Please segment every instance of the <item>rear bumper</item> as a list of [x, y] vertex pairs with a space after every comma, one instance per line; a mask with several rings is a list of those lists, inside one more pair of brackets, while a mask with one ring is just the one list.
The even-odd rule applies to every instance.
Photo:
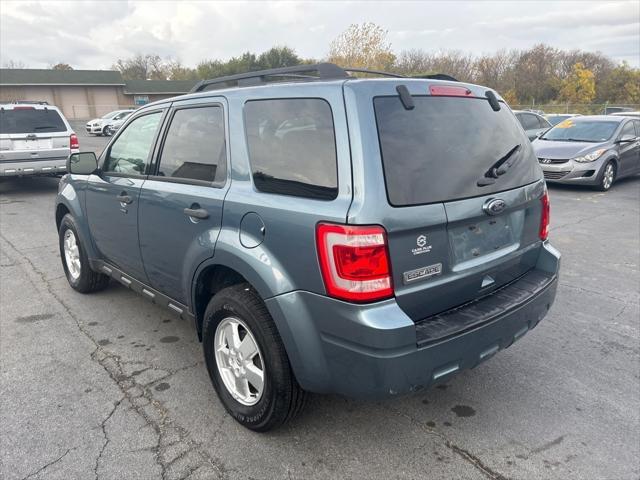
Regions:
[[271, 298], [266, 303], [280, 331], [298, 382], [307, 390], [322, 393], [336, 393], [354, 397], [379, 398], [416, 391], [445, 380], [457, 372], [474, 367], [500, 350], [508, 347], [537, 325], [549, 310], [555, 298], [560, 255], [552, 246], [546, 244], [541, 247], [536, 272], [547, 276], [548, 281], [526, 298], [519, 297], [518, 302], [452, 335], [426, 343], [419, 341], [416, 325], [399, 307], [393, 299], [371, 305], [355, 305], [307, 292], [298, 291]]
[[66, 173], [66, 166], [67, 156], [63, 157], [58, 157], [35, 160], [13, 161], [3, 161], [0, 165], [0, 176], [13, 176], [36, 175], [63, 173]]

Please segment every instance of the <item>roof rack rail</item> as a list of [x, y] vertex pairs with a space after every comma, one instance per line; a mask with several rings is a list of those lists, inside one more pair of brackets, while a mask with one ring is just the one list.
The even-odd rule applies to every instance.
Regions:
[[48, 105], [50, 104], [46, 101], [23, 100], [22, 100], [14, 100], [7, 103], [14, 104], [23, 104], [42, 105]]
[[234, 87], [242, 87], [259, 85], [267, 83], [274, 83], [267, 80], [270, 78], [275, 78], [290, 79], [304, 81], [326, 80], [343, 79], [352, 78], [349, 72], [358, 73], [365, 73], [392, 77], [397, 78], [407, 78], [402, 75], [381, 71], [347, 67], [343, 68], [331, 63], [320, 63], [318, 64], [306, 64], [274, 69], [256, 71], [204, 80], [195, 85], [189, 93], [194, 93], [206, 90], [213, 90], [221, 88]]
[[[195, 85], [189, 93], [201, 92], [207, 89], [223, 88], [236, 86], [240, 87], [247, 86], [252, 86], [267, 83], [266, 79], [269, 77], [277, 77], [310, 80], [323, 79], [321, 80], [347, 78], [348, 74], [342, 68], [330, 63], [322, 63], [318, 64], [310, 64], [250, 72], [204, 80]], [[308, 75], [315, 72], [318, 75]], [[214, 86], [216, 88], [206, 88]]]
[[440, 73], [435, 73], [437, 74], [419, 75], [413, 76], [410, 78], [424, 79], [445, 80], [458, 82], [459, 80], [449, 75]]
[[387, 72], [382, 71], [365, 69], [348, 67], [342, 69], [346, 72], [366, 73], [397, 78], [407, 78], [406, 76], [398, 74]]

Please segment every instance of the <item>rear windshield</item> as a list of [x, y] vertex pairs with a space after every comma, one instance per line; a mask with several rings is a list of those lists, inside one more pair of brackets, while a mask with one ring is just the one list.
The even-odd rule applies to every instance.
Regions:
[[[414, 96], [415, 109], [406, 111], [398, 97], [375, 97], [374, 104], [388, 197], [391, 206], [404, 206], [433, 203], [489, 194], [518, 187], [538, 180], [541, 174], [530, 143], [511, 111], [503, 103], [500, 111], [494, 111], [486, 99], [425, 96]], [[506, 172], [491, 179], [492, 168], [507, 164]]]
[[25, 133], [29, 134], [36, 133], [65, 132], [67, 129], [63, 121], [58, 112], [48, 109], [24, 108], [26, 109], [0, 109], [0, 133], [5, 134], [18, 134]]
[[603, 121], [593, 121], [587, 120], [575, 121], [571, 119], [567, 119], [557, 125], [542, 136], [541, 140], [560, 141], [591, 142], [602, 142], [611, 138], [617, 128], [620, 124], [619, 122]]

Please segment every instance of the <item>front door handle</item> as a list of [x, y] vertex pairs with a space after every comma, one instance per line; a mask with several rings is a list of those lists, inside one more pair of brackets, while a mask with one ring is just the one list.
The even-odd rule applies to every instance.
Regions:
[[131, 197], [124, 192], [121, 193], [121, 194], [116, 197], [119, 202], [125, 204], [129, 204], [133, 201]]
[[206, 219], [210, 216], [209, 215], [208, 211], [202, 208], [186, 208], [183, 210], [184, 214], [192, 218], [202, 219]]

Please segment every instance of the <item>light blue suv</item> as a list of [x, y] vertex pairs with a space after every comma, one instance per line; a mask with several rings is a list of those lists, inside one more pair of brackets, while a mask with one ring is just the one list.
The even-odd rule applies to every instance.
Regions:
[[548, 242], [549, 202], [540, 167], [528, 140], [510, 109], [495, 91], [442, 76], [418, 78], [359, 78], [329, 63], [242, 74], [200, 82], [190, 94], [148, 105], [134, 112], [99, 157], [86, 152], [69, 156], [69, 173], [61, 180], [55, 211], [63, 266], [71, 287], [83, 293], [105, 288], [111, 278], [192, 322], [203, 345], [208, 372], [222, 403], [238, 423], [263, 432], [284, 423], [302, 408], [306, 391], [375, 398], [414, 392], [445, 380], [463, 369], [472, 368], [522, 337], [546, 315], [555, 298], [560, 255]]

